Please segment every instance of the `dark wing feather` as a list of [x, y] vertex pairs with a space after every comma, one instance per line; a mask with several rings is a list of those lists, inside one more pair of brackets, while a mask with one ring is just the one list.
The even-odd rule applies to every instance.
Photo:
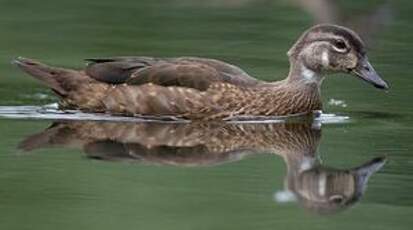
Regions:
[[154, 58], [141, 57], [137, 58], [129, 57], [116, 57], [114, 58], [97, 58], [87, 59], [85, 60], [91, 63], [86, 67], [86, 74], [99, 81], [100, 81], [112, 84], [119, 84], [123, 83], [130, 78], [131, 74], [135, 71], [150, 65], [156, 62]]
[[206, 90], [212, 82], [217, 82], [222, 80], [220, 73], [214, 68], [207, 65], [202, 64], [198, 63], [171, 63], [167, 62], [157, 64], [144, 68], [138, 70], [133, 73], [130, 79], [127, 80], [127, 84], [135, 85], [139, 85], [151, 82], [151, 83], [164, 86], [174, 86], [187, 87], [196, 89], [201, 90]]
[[116, 57], [118, 58], [86, 59], [92, 62], [86, 69], [86, 73], [94, 79], [108, 83], [115, 84], [125, 83], [133, 85], [152, 83], [164, 86], [176, 86], [187, 87], [202, 90], [206, 90], [212, 82], [224, 82], [239, 85], [254, 85], [259, 82], [250, 76], [239, 68], [224, 62], [212, 59], [184, 57], [180, 58], [168, 58], [162, 59], [147, 57]]

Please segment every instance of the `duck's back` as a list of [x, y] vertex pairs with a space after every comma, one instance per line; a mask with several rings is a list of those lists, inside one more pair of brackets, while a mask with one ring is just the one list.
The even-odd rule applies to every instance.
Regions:
[[219, 82], [243, 86], [249, 86], [256, 85], [259, 81], [249, 75], [241, 69], [233, 65], [218, 60], [212, 59], [192, 57], [166, 58], [140, 57], [117, 57], [111, 58], [86, 59], [91, 62], [85, 70], [86, 74], [98, 81], [113, 84], [141, 85], [150, 83], [162, 86], [176, 86], [190, 88], [205, 91], [211, 84]]
[[[226, 107], [216, 103], [217, 97], [222, 98], [222, 92], [216, 92], [216, 88], [220, 86], [222, 90], [228, 89], [227, 85], [239, 87], [253, 87], [260, 83], [241, 69], [233, 65], [213, 59], [190, 57], [168, 58], [138, 57], [117, 57], [119, 58], [89, 59], [92, 63], [85, 70], [87, 75], [98, 81], [113, 84], [102, 101], [103, 111], [115, 111], [120, 114], [134, 115], [138, 114], [147, 115], [163, 115], [181, 116], [192, 119], [198, 119], [213, 116], [226, 116]], [[211, 96], [211, 88], [215, 89]], [[230, 100], [232, 95], [226, 95]]]

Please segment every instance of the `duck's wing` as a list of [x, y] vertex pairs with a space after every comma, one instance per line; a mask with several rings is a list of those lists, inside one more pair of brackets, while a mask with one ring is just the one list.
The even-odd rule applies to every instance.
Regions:
[[172, 58], [133, 57], [115, 57], [117, 58], [86, 59], [91, 62], [86, 69], [86, 73], [93, 78], [97, 80], [112, 84], [120, 84], [124, 83], [133, 85], [137, 85], [149, 83], [165, 86], [176, 86], [187, 87], [205, 91], [211, 83], [218, 82], [223, 82], [238, 85], [256, 85], [258, 81], [236, 66], [220, 61], [212, 59], [190, 57]]

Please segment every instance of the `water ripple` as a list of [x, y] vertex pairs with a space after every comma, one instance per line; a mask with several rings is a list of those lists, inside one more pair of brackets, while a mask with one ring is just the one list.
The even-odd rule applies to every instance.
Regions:
[[[185, 123], [190, 121], [171, 116], [137, 116], [133, 117], [121, 116], [115, 116], [103, 113], [87, 113], [77, 110], [59, 110], [57, 103], [41, 106], [0, 106], [0, 117], [12, 119], [29, 119], [52, 120], [79, 120], [102, 121], [136, 122], [166, 122]], [[225, 120], [230, 123], [281, 123], [293, 118], [299, 118], [303, 116], [299, 114], [297, 115], [279, 117], [271, 116], [240, 116]], [[315, 113], [313, 121], [315, 125], [320, 124], [335, 124], [346, 123], [350, 121], [350, 117], [340, 115], [317, 112]]]

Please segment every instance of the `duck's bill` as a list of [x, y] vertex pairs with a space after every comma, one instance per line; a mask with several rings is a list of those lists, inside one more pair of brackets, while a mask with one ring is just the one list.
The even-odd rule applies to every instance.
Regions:
[[383, 80], [377, 73], [369, 62], [367, 58], [362, 58], [364, 59], [360, 60], [358, 65], [352, 72], [360, 78], [365, 81], [371, 84], [377, 88], [386, 90], [390, 88], [389, 87], [388, 83]]

